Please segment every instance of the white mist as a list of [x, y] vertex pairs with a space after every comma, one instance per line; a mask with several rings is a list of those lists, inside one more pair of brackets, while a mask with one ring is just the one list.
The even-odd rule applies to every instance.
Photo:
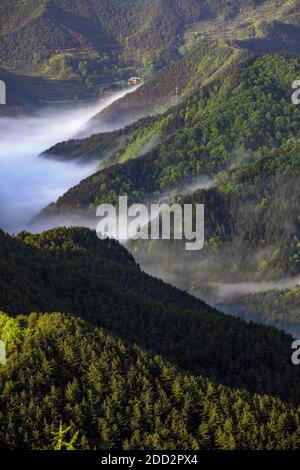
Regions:
[[59, 197], [68, 189], [93, 172], [97, 163], [84, 165], [72, 162], [55, 161], [39, 157], [39, 154], [58, 142], [70, 139], [78, 133], [89, 135], [88, 123], [90, 118], [130, 91], [126, 90], [114, 94], [107, 98], [91, 105], [76, 105], [72, 108], [59, 105], [54, 109], [49, 107], [33, 117], [7, 118], [0, 118], [0, 228], [11, 233], [15, 233], [25, 228], [29, 220], [44, 207]]

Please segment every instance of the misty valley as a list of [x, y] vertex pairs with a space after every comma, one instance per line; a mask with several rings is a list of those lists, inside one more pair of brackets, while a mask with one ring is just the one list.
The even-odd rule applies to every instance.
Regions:
[[70, 138], [79, 133], [88, 132], [87, 128], [90, 120], [93, 116], [114, 101], [126, 94], [127, 90], [123, 92], [117, 92], [108, 97], [91, 104], [72, 104], [66, 105], [57, 103], [44, 109], [40, 109], [32, 116], [8, 117], [0, 117], [0, 137], [1, 141], [0, 156], [0, 168], [2, 179], [0, 194], [1, 214], [0, 219], [1, 227], [11, 233], [15, 233], [25, 228], [33, 217], [44, 207], [57, 198], [73, 185], [96, 170], [97, 162], [80, 162], [76, 160], [72, 163], [41, 158], [40, 154], [59, 141]]
[[[300, 449], [300, 368], [299, 363], [300, 305], [300, 107], [298, 103], [300, 71], [300, 7], [298, 1], [270, 0], [88, 0], [0, 0], [0, 86], [0, 149], [0, 340], [0, 450], [68, 450], [97, 450], [105, 462], [128, 462], [134, 467], [139, 462], [128, 451], [150, 452], [179, 452], [191, 456], [205, 450], [291, 450]], [[116, 457], [113, 452], [122, 450], [124, 457]]]
[[[35, 216], [49, 204], [56, 200], [72, 187], [96, 172], [100, 164], [97, 158], [86, 158], [83, 150], [70, 161], [63, 155], [51, 155], [51, 148], [55, 149], [57, 143], [77, 136], [76, 142], [87, 141], [101, 135], [101, 125], [105, 130], [105, 134], [109, 133], [108, 124], [99, 122], [97, 134], [90, 135], [96, 128], [92, 118], [98, 113], [104, 111], [132, 90], [125, 89], [93, 104], [58, 104], [38, 111], [34, 116], [8, 117], [0, 118], [0, 130], [1, 138], [0, 163], [3, 180], [1, 187], [1, 227], [12, 234], [27, 230], [35, 232], [58, 226], [84, 226], [99, 230], [99, 226], [105, 228], [107, 219], [104, 218], [100, 224], [96, 205], [86, 210], [74, 211], [72, 207], [64, 209], [58, 217], [41, 217], [35, 223]], [[135, 236], [139, 241], [135, 242], [129, 241], [127, 236], [116, 237], [125, 244], [146, 271], [190, 292], [199, 297], [228, 314], [239, 316], [248, 320], [252, 318], [247, 306], [243, 305], [243, 297], [259, 295], [270, 292], [275, 296], [282, 292], [295, 291], [300, 285], [299, 275], [283, 278], [273, 281], [251, 281], [240, 271], [237, 276], [227, 278], [228, 268], [216, 278], [216, 264], [222, 265], [226, 256], [225, 263], [231, 263], [232, 254], [218, 254], [202, 253], [187, 262], [188, 254], [178, 246], [176, 241], [151, 242], [151, 247], [139, 247], [152, 237], [155, 227], [151, 216], [143, 217], [141, 213], [138, 220], [144, 227], [141, 234]], [[184, 197], [185, 204], [196, 191], [219, 187], [222, 183], [219, 176], [212, 178], [200, 173], [200, 177], [187, 177], [185, 183], [177, 183], [167, 191], [163, 190], [159, 196], [142, 198], [146, 206], [155, 201], [170, 201], [174, 204]], [[297, 325], [290, 327], [285, 328], [298, 336], [300, 329]], [[203, 229], [194, 220], [194, 225], [199, 237]], [[264, 310], [256, 312], [256, 319], [264, 318]], [[127, 128], [120, 129], [119, 133], [127, 132]], [[176, 231], [176, 221], [172, 220], [173, 227]], [[124, 233], [124, 227], [120, 226], [119, 232]], [[162, 266], [161, 250], [165, 259]], [[132, 221], [133, 226], [139, 227], [136, 221]], [[127, 142], [123, 137], [121, 147]], [[239, 300], [236, 305], [231, 299]], [[155, 249], [155, 243], [161, 245]], [[246, 280], [240, 283], [242, 276]], [[147, 136], [146, 143], [152, 136]], [[153, 240], [157, 240], [161, 237], [157, 236]], [[43, 154], [46, 149], [48, 154]], [[143, 236], [148, 232], [148, 237]]]

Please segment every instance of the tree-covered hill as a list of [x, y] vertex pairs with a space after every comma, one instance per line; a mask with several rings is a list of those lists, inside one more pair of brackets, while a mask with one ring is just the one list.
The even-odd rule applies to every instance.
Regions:
[[[83, 48], [90, 47], [96, 50], [120, 48], [122, 41], [126, 40], [128, 52], [135, 50], [136, 56], [140, 52], [146, 60], [147, 52], [159, 59], [161, 55], [170, 54], [176, 42], [176, 35], [190, 22], [199, 18], [201, 11], [199, 7], [202, 3], [197, 0], [177, 1], [173, 2], [160, 0], [146, 1], [80, 0], [40, 0], [36, 1], [26, 0], [26, 2], [15, 0], [11, 3], [1, 2], [2, 18], [1, 25], [2, 35], [1, 42], [2, 58], [6, 60], [13, 59], [19, 60], [23, 58], [27, 60], [31, 58], [35, 52], [45, 56], [51, 51], [58, 49]], [[29, 41], [27, 49], [21, 46], [25, 38]]]
[[142, 117], [164, 112], [169, 108], [180, 103], [193, 93], [198, 90], [211, 81], [228, 73], [249, 57], [249, 53], [242, 49], [228, 45], [222, 42], [213, 41], [208, 43], [201, 43], [194, 47], [181, 58], [169, 64], [156, 73], [137, 90], [133, 93], [127, 95], [111, 105], [94, 117], [91, 124], [94, 124], [95, 129], [100, 126], [108, 126], [112, 127], [126, 125], [129, 121], [136, 120]]
[[[180, 274], [173, 263], [178, 257], [178, 244], [161, 247], [161, 243], [152, 243], [150, 248], [143, 244], [133, 252], [145, 269], [164, 278], [214, 304], [226, 301], [209, 284], [280, 281], [298, 276], [299, 272], [299, 134], [300, 110], [291, 101], [292, 83], [300, 74], [299, 59], [273, 54], [251, 60], [205, 86], [186, 100], [137, 129], [121, 144], [110, 162], [118, 161], [118, 165], [111, 166], [82, 181], [43, 212], [42, 217], [79, 209], [95, 213], [95, 206], [102, 202], [118, 202], [119, 195], [127, 194], [132, 203], [147, 200], [150, 195], [157, 200], [164, 191], [180, 192], [182, 188], [197, 187], [197, 178], [208, 174], [214, 181], [215, 188], [197, 193], [190, 199], [194, 202], [204, 202], [206, 207], [206, 247], [196, 258], [184, 252], [184, 245], [180, 248], [182, 268]], [[299, 295], [294, 291], [288, 294], [288, 301], [282, 300], [273, 308], [271, 303], [263, 313], [254, 306], [252, 318], [248, 297], [241, 309], [241, 316], [265, 321], [296, 332], [300, 322], [298, 313]], [[144, 154], [143, 149], [153, 143], [152, 149]], [[163, 256], [164, 268], [159, 267]]]
[[[161, 277], [205, 300], [223, 311], [237, 315], [248, 320], [275, 325], [298, 336], [300, 331], [299, 300], [299, 189], [299, 145], [281, 155], [283, 174], [263, 176], [260, 172], [264, 167], [263, 162], [251, 169], [252, 176], [261, 181], [251, 184], [235, 180], [208, 190], [199, 190], [191, 195], [176, 198], [176, 202], [198, 204], [202, 202], [205, 206], [205, 246], [201, 252], [191, 254], [185, 251], [184, 243], [178, 242], [155, 241], [150, 244], [144, 241], [132, 244], [130, 248], [136, 259], [146, 271], [153, 274], [159, 273]], [[268, 173], [272, 171], [275, 154], [269, 157]], [[181, 269], [178, 273], [174, 260], [180, 259]], [[247, 169], [241, 172], [245, 176]], [[290, 170], [285, 168], [291, 164]]]
[[126, 147], [126, 140], [141, 128], [143, 128], [154, 122], [155, 117], [146, 117], [148, 118], [143, 118], [123, 128], [113, 131], [93, 134], [89, 137], [85, 138], [76, 138], [64, 142], [60, 142], [43, 152], [40, 156], [52, 159], [62, 159], [66, 161], [81, 158], [83, 162], [92, 159], [98, 161], [102, 166], [109, 165], [118, 162], [118, 154], [125, 145]]
[[[118, 150], [124, 136], [128, 137], [139, 128], [150, 128], [150, 124], [155, 121], [156, 116], [187, 100], [188, 97], [210, 82], [234, 72], [233, 71], [250, 57], [248, 53], [235, 47], [230, 47], [225, 44], [217, 42], [213, 42], [209, 44], [201, 44], [195, 47], [182, 58], [171, 63], [163, 68], [136, 90], [113, 103], [91, 119], [88, 125], [88, 132], [93, 135], [83, 139], [79, 136], [75, 139], [59, 143], [46, 151], [45, 154], [49, 156], [69, 157], [74, 156], [98, 157], [101, 162], [107, 152], [107, 147], [102, 143], [113, 140], [112, 148]], [[138, 146], [145, 148], [142, 138]], [[104, 133], [103, 129], [110, 130], [109, 134]], [[146, 144], [148, 138], [145, 134]], [[116, 157], [111, 159], [116, 162]], [[122, 144], [120, 149], [122, 153]]]
[[[95, 49], [122, 46], [127, 53], [131, 53], [145, 61], [157, 63], [177, 56], [176, 50], [181, 43], [180, 39], [190, 24], [198, 22], [201, 34], [201, 21], [211, 20], [212, 24], [216, 18], [222, 19], [223, 23], [234, 19], [238, 28], [245, 29], [244, 21], [248, 20], [250, 26], [257, 29], [253, 34], [263, 36], [269, 32], [268, 19], [289, 21], [297, 28], [298, 12], [296, 1], [287, 2], [270, 0], [224, 0], [220, 2], [216, 0], [106, 0], [50, 0], [26, 1], [14, 0], [8, 3], [2, 0], [0, 4], [1, 12], [1, 53], [3, 59], [28, 59], [36, 52], [46, 55], [51, 51], [58, 49], [91, 47]], [[259, 21], [252, 16], [256, 9], [260, 16]], [[22, 47], [22, 43], [26, 38], [28, 47]], [[247, 27], [243, 34], [250, 34]]]
[[[17, 76], [39, 78], [45, 99], [49, 99], [49, 90], [46, 81], [50, 79], [60, 95], [59, 81], [71, 81], [68, 98], [95, 96], [114, 84], [126, 81], [131, 74], [140, 73], [146, 80], [158, 69], [181, 57], [195, 46], [209, 47], [210, 43], [221, 40], [255, 52], [288, 52], [299, 53], [299, 9], [296, 1], [272, 0], [225, 0], [221, 1], [211, 0], [46, 0], [14, 0], [10, 2], [0, 0], [0, 64]], [[25, 88], [25, 97], [32, 89]]]
[[127, 248], [114, 240], [99, 240], [95, 232], [86, 228], [55, 228], [35, 235], [25, 231], [13, 236], [0, 230], [0, 338], [7, 346], [7, 362], [0, 365], [0, 449], [202, 449], [300, 449], [300, 369], [291, 362], [293, 335], [300, 333], [300, 169], [300, 107], [291, 103], [292, 83], [300, 77], [300, 9], [298, 0], [12, 0], [0, 0], [0, 79], [7, 81], [9, 113], [20, 112], [40, 104], [41, 100], [82, 99], [98, 96], [115, 87], [123, 87], [130, 75], [140, 74], [144, 84], [91, 120], [91, 137], [58, 143], [40, 157], [99, 160], [97, 172], [76, 185], [40, 213], [33, 222], [51, 225], [51, 217], [79, 214], [81, 222], [93, 215], [99, 203], [119, 204], [119, 196], [127, 195], [131, 204], [164, 200], [205, 205], [205, 246], [198, 252], [186, 252], [183, 240], [159, 240], [127, 242]]
[[0, 367], [0, 449], [80, 449], [89, 450], [117, 449], [182, 450], [211, 449], [242, 450], [299, 449], [300, 411], [275, 398], [232, 389], [216, 384], [205, 378], [185, 374], [158, 355], [154, 356], [142, 350], [139, 346], [126, 343], [98, 328], [93, 328], [84, 320], [61, 313], [20, 315], [14, 318], [0, 312], [0, 338], [7, 342], [7, 364]]
[[[114, 202], [119, 194], [127, 194], [130, 199], [140, 201], [147, 195], [169, 189], [188, 178], [206, 174], [217, 176], [219, 172], [227, 170], [239, 154], [250, 153], [255, 162], [263, 155], [277, 150], [278, 156], [273, 164], [276, 172], [276, 164], [285, 146], [293, 146], [294, 140], [298, 138], [300, 113], [299, 108], [291, 102], [292, 84], [300, 73], [300, 63], [298, 59], [272, 54], [260, 58], [252, 59], [232, 72], [213, 81], [193, 94], [181, 104], [172, 108], [145, 127], [138, 130], [122, 145], [119, 164], [98, 172], [71, 189], [46, 213], [50, 213], [65, 207], [70, 208], [74, 207], [88, 209], [91, 204], [96, 205], [100, 202]], [[136, 150], [141, 140], [143, 146], [153, 138], [154, 133], [161, 139], [157, 145], [139, 159]]]
[[88, 229], [67, 229], [61, 228], [35, 235], [24, 233], [15, 238], [0, 232], [0, 309], [15, 317], [20, 312], [27, 314], [33, 311], [44, 312], [61, 311], [79, 317], [92, 325], [100, 327], [125, 341], [138, 344], [143, 349], [160, 356], [193, 375], [201, 375], [221, 384], [247, 389], [254, 392], [280, 396], [284, 401], [299, 403], [300, 380], [299, 371], [291, 362], [291, 351], [292, 337], [274, 328], [247, 323], [234, 317], [223, 315], [195, 298], [142, 272], [130, 254], [115, 241], [101, 241]]

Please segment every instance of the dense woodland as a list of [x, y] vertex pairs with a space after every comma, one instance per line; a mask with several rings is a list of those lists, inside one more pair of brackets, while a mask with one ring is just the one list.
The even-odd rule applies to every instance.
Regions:
[[[94, 212], [97, 204], [103, 202], [118, 203], [119, 194], [126, 194], [133, 203], [152, 197], [158, 199], [161, 192], [172, 190], [176, 194], [194, 178], [204, 175], [214, 178], [216, 187], [208, 191], [198, 192], [184, 202], [204, 203], [206, 208], [206, 246], [204, 251], [191, 258], [179, 244], [152, 243], [150, 247], [143, 243], [134, 248], [134, 254], [142, 265], [151, 273], [164, 274], [164, 278], [214, 304], [220, 300], [207, 286], [208, 282], [272, 281], [299, 275], [299, 222], [298, 218], [299, 194], [299, 108], [291, 103], [291, 84], [299, 74], [299, 59], [273, 54], [251, 60], [241, 65], [236, 62], [222, 75], [211, 81], [198, 92], [191, 92], [183, 102], [149, 121], [141, 121], [128, 132], [129, 136], [108, 159], [107, 168], [84, 180], [43, 212], [42, 217], [78, 208]], [[289, 302], [281, 302], [273, 309], [271, 303], [265, 311], [258, 311], [249, 298], [237, 299], [243, 317], [268, 322], [295, 332], [300, 320], [296, 309], [299, 302], [298, 291], [288, 292]], [[81, 142], [80, 150], [84, 153], [94, 141], [102, 139], [100, 134]], [[179, 251], [183, 270], [179, 273], [174, 262]], [[196, 259], [207, 268], [203, 271], [196, 268]], [[201, 64], [205, 64], [205, 56], [201, 55]], [[70, 144], [66, 143], [61, 146], [67, 150]], [[142, 153], [147, 146], [151, 147], [148, 152]], [[228, 299], [227, 303], [234, 304], [235, 300]], [[160, 265], [164, 259], [163, 271]]]
[[[35, 53], [45, 57], [52, 51], [57, 49], [82, 48], [90, 47], [95, 50], [119, 48], [124, 48], [127, 54], [131, 54], [148, 64], [166, 63], [169, 59], [178, 57], [178, 39], [188, 25], [202, 19], [213, 17], [223, 14], [228, 17], [233, 16], [238, 13], [241, 7], [246, 9], [260, 3], [258, 0], [239, 0], [234, 3], [228, 0], [224, 0], [221, 5], [217, 0], [147, 0], [122, 0], [92, 0], [88, 2], [81, 0], [28, 0], [24, 1], [14, 0], [8, 3], [2, 0], [0, 3], [1, 13], [0, 27], [1, 31], [1, 59], [8, 61], [14, 59], [32, 60]], [[24, 48], [22, 44], [25, 39], [28, 47]]]
[[[41, 101], [66, 97], [70, 99], [88, 99], [97, 97], [113, 86], [119, 87], [127, 82], [128, 77], [138, 73], [147, 81], [162, 67], [172, 65], [196, 46], [209, 49], [216, 41], [236, 46], [240, 50], [249, 50], [254, 53], [283, 52], [299, 54], [299, 9], [296, 0], [234, 0], [134, 0], [13, 0], [9, 2], [0, 0], [0, 73], [5, 75], [10, 91], [9, 112], [19, 113], [33, 106], [39, 107]], [[174, 87], [161, 99], [161, 86], [169, 85], [159, 76], [159, 84], [152, 82], [156, 104], [161, 105], [177, 97]], [[190, 75], [188, 60], [181, 63], [182, 74], [176, 72], [176, 87], [181, 90]], [[131, 103], [131, 111], [137, 113], [137, 117], [148, 115], [151, 109], [148, 93], [142, 95], [148, 106], [148, 113], [143, 113], [138, 101]], [[220, 56], [206, 64], [209, 70], [223, 60]], [[122, 113], [123, 125], [127, 124], [123, 107]], [[31, 97], [29, 104], [26, 95]]]
[[298, 401], [300, 381], [298, 371], [291, 363], [290, 357], [291, 337], [275, 329], [245, 322], [219, 313], [195, 298], [143, 273], [128, 252], [114, 241], [99, 241], [95, 233], [85, 229], [66, 229], [62, 228], [36, 235], [23, 233], [14, 239], [1, 232], [1, 309], [8, 314], [57, 311], [80, 316], [87, 321], [104, 328], [121, 338], [133, 342], [150, 351], [155, 352], [193, 374], [201, 374], [219, 382], [232, 386], [246, 388], [252, 391], [277, 395], [288, 401]]
[[[218, 313], [200, 301], [143, 273], [130, 254], [114, 240], [100, 241], [89, 229], [57, 229], [37, 235], [22, 233], [15, 239], [1, 232], [0, 257], [0, 308], [9, 314], [0, 314], [1, 339], [7, 342], [7, 364], [1, 367], [1, 415], [0, 438], [2, 448], [18, 448], [43, 449], [56, 448], [63, 436], [61, 448], [108, 449], [117, 448], [132, 449], [290, 449], [299, 447], [299, 416], [295, 407], [286, 402], [298, 404], [300, 383], [298, 371], [291, 363], [291, 337], [273, 328], [249, 323]], [[265, 392], [285, 400], [265, 396]], [[59, 310], [66, 313], [46, 313]]]
[[1, 411], [0, 438], [1, 448], [36, 449], [163, 449], [167, 450], [218, 449], [294, 449], [299, 447], [300, 416], [297, 410], [277, 399], [262, 395], [254, 395], [242, 390], [235, 390], [216, 384], [205, 378], [185, 374], [159, 356], [149, 355], [138, 346], [128, 344], [98, 328], [93, 328], [81, 319], [58, 313], [40, 315], [34, 314], [12, 318], [4, 314], [0, 314], [1, 337], [8, 341], [8, 361], [6, 366], [1, 368], [0, 397]]
[[[132, 243], [129, 247], [132, 254], [115, 240], [99, 240], [95, 232], [84, 228], [58, 228], [35, 235], [25, 231], [13, 237], [0, 230], [0, 339], [7, 343], [7, 363], [0, 366], [0, 449], [233, 449], [300, 449], [300, 374], [291, 361], [293, 336], [279, 328], [299, 334], [300, 285], [279, 291], [222, 297], [220, 284], [243, 282], [268, 282], [300, 276], [299, 203], [300, 199], [299, 146], [300, 107], [291, 104], [291, 85], [300, 75], [299, 46], [299, 10], [297, 2], [262, 0], [45, 0], [0, 0], [0, 73], [11, 89], [10, 105], [38, 106], [42, 96], [52, 99], [77, 99], [102, 95], [106, 86], [120, 86], [133, 72], [143, 75], [144, 85], [95, 116], [91, 124], [92, 137], [59, 143], [44, 153], [41, 157], [100, 161], [98, 171], [74, 187], [39, 214], [35, 221], [72, 211], [94, 215], [98, 203], [117, 203], [120, 195], [128, 195], [130, 203], [157, 200], [163, 195], [179, 203], [205, 203], [205, 249], [190, 255], [181, 241]], [[211, 181], [210, 189], [196, 188], [203, 175]], [[229, 313], [224, 315], [211, 304]]]
[[52, 158], [60, 158], [64, 160], [78, 159], [79, 158], [86, 162], [89, 159], [96, 159], [102, 163], [107, 160], [107, 164], [111, 164], [114, 160], [118, 161], [118, 153], [123, 147], [122, 143], [126, 148], [126, 140], [139, 129], [150, 124], [154, 118], [148, 117], [139, 120], [130, 125], [115, 131], [98, 134], [94, 134], [89, 137], [81, 139], [80, 138], [58, 143], [41, 154], [42, 156]]
[[117, 103], [113, 104], [94, 117], [98, 121], [98, 126], [102, 125], [106, 126], [125, 125], [131, 120], [158, 113], [161, 113], [167, 109], [179, 103], [185, 98], [200, 88], [211, 79], [215, 79], [217, 75], [223, 75], [229, 72], [237, 66], [240, 62], [245, 61], [248, 55], [247, 51], [229, 46], [217, 41], [213, 41], [208, 43], [201, 43], [193, 48], [178, 60], [172, 62], [164, 67], [148, 80], [133, 94], [129, 94]]
[[[107, 202], [114, 201], [116, 196], [122, 193], [127, 194], [130, 199], [138, 199], [135, 194], [140, 198], [150, 193], [164, 190], [186, 178], [203, 174], [215, 175], [227, 169], [235, 153], [249, 153], [257, 160], [266, 152], [293, 144], [293, 138], [297, 136], [300, 113], [298, 108], [291, 103], [291, 84], [299, 72], [300, 64], [298, 59], [274, 55], [270, 55], [255, 60], [203, 88], [191, 96], [187, 102], [168, 111], [149, 127], [135, 134], [135, 139], [130, 138], [125, 152], [148, 132], [152, 137], [153, 125], [164, 141], [141, 158], [108, 168], [83, 181], [79, 186], [73, 188], [57, 201], [57, 205], [88, 207], [92, 203]], [[276, 160], [271, 165], [276, 166]]]

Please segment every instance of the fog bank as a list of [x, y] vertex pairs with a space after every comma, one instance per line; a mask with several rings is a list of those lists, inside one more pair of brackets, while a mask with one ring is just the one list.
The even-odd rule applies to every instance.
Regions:
[[274, 281], [266, 282], [268, 281], [256, 282], [248, 282], [228, 284], [229, 283], [212, 283], [209, 285], [216, 290], [213, 292], [217, 293], [218, 301], [226, 300], [236, 295], [242, 295], [263, 293], [267, 292], [271, 290], [275, 290], [282, 291], [288, 289], [292, 289], [300, 285], [300, 276], [296, 276], [298, 277], [287, 279], [283, 279], [278, 281]]
[[70, 139], [79, 133], [89, 136], [89, 121], [96, 114], [131, 90], [124, 90], [89, 105], [77, 104], [66, 106], [59, 104], [46, 108], [32, 117], [7, 118], [7, 117], [0, 118], [0, 228], [12, 233], [25, 229], [30, 219], [49, 203], [54, 201], [68, 189], [93, 172], [96, 167], [96, 163], [83, 165], [76, 162], [65, 162], [46, 159], [38, 157], [40, 153], [59, 142]]

